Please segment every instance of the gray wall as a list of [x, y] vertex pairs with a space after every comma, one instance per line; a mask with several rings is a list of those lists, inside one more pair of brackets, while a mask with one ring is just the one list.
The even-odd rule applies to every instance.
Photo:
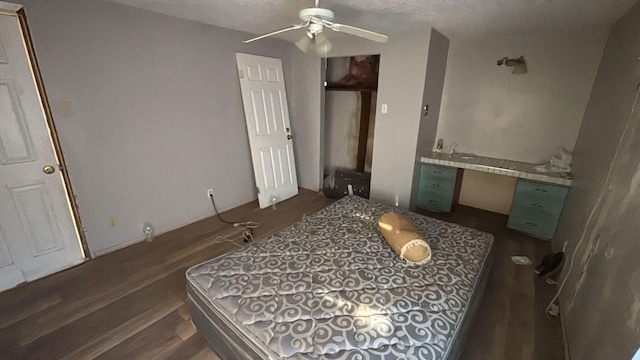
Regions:
[[302, 53], [295, 46], [289, 45], [289, 50], [292, 66], [292, 77], [293, 86], [289, 87], [288, 97], [292, 99], [290, 103], [291, 122], [299, 185], [305, 188], [317, 191], [322, 188], [322, 169], [320, 164], [324, 164], [324, 156], [321, 150], [321, 138], [324, 114], [324, 91], [323, 87], [324, 77], [323, 60], [311, 51], [307, 54]]
[[438, 126], [441, 108], [441, 102], [443, 94], [443, 88], [447, 66], [447, 62], [449, 47], [449, 39], [432, 28], [431, 35], [431, 40], [429, 44], [429, 59], [426, 70], [423, 95], [421, 106], [429, 105], [429, 111], [427, 116], [421, 114], [415, 158], [416, 163], [414, 169], [412, 191], [410, 207], [415, 210], [416, 206], [419, 185], [421, 166], [420, 158], [427, 153], [433, 148]]
[[[333, 38], [333, 48], [327, 56], [332, 57], [358, 55], [380, 54], [379, 82], [372, 166], [371, 197], [376, 200], [408, 208], [411, 192], [415, 154], [420, 118], [420, 112], [427, 61], [431, 28], [426, 27], [400, 34], [391, 34], [388, 43], [381, 44], [352, 37]], [[320, 188], [322, 163], [320, 152], [322, 141], [322, 123], [321, 110], [324, 104], [319, 93], [323, 93], [320, 73], [321, 60], [313, 55], [294, 55], [294, 114], [294, 118], [304, 118], [304, 121], [298, 122], [298, 141], [301, 146], [296, 147], [298, 158], [307, 160], [299, 163], [300, 174], [309, 178], [300, 182], [311, 188]], [[303, 104], [298, 104], [296, 100], [299, 93], [307, 95]], [[388, 104], [388, 114], [382, 114], [380, 110], [381, 104]], [[305, 58], [305, 66], [298, 68], [299, 58]]]
[[[466, 38], [452, 40], [449, 55], [437, 138], [444, 139], [446, 150], [455, 141], [457, 151], [474, 153], [479, 155], [542, 164], [555, 155], [559, 146], [573, 150], [607, 37], [607, 29], [597, 28], [579, 31], [569, 31], [528, 34], [509, 34], [479, 38], [473, 35]], [[497, 66], [496, 61], [506, 56], [513, 58], [524, 55], [528, 68], [528, 74], [514, 75], [511, 67]]]
[[[558, 228], [555, 247], [559, 249], [565, 241], [569, 241], [568, 254], [577, 253], [573, 271], [564, 274], [568, 280], [561, 297], [561, 308], [566, 330], [569, 351], [572, 359], [630, 359], [640, 345], [640, 268], [638, 264], [640, 224], [640, 139], [637, 132], [640, 125], [639, 106], [632, 112], [637, 87], [640, 81], [640, 10], [640, 2], [611, 29], [575, 147], [573, 166], [575, 180], [568, 197]], [[584, 243], [575, 251], [584, 231]], [[594, 208], [592, 219], [587, 221]], [[611, 174], [608, 179], [609, 169], [612, 164]], [[615, 155], [620, 142], [620, 151]], [[628, 123], [626, 135], [622, 137]]]
[[[143, 222], [150, 221], [160, 233], [211, 215], [213, 211], [205, 190], [213, 187], [220, 210], [228, 209], [255, 199], [256, 195], [235, 59], [236, 51], [283, 58], [286, 77], [290, 77], [289, 44], [275, 40], [260, 41], [251, 46], [240, 43], [250, 35], [110, 3], [70, 0], [48, 1], [25, 0], [24, 4], [42, 73], [77, 199], [91, 252], [101, 254], [141, 240]], [[74, 115], [63, 117], [60, 101], [70, 101], [74, 108]], [[110, 229], [107, 219], [117, 216], [118, 226]]]

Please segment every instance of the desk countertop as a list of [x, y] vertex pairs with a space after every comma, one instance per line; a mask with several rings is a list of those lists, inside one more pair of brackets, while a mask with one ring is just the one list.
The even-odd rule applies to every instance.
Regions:
[[515, 177], [556, 184], [570, 186], [572, 182], [572, 177], [570, 173], [558, 172], [539, 172], [534, 169], [537, 164], [478, 156], [472, 154], [456, 153], [451, 155], [444, 153], [432, 152], [421, 158], [421, 162], [461, 168]]

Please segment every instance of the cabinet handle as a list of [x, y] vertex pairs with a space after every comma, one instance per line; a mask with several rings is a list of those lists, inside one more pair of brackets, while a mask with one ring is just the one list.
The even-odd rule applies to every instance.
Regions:
[[532, 227], [537, 227], [538, 225], [534, 223], [528, 222], [525, 223], [525, 224]]
[[542, 192], [548, 192], [548, 190], [539, 188], [534, 188], [535, 191]]
[[433, 170], [433, 173], [437, 174], [441, 174], [442, 172], [437, 170]]
[[431, 203], [438, 203], [439, 201], [431, 199], [427, 200]]
[[535, 203], [531, 203], [530, 206], [538, 208], [541, 208], [545, 206]]
[[440, 185], [438, 184], [430, 184], [434, 187], [440, 187]]

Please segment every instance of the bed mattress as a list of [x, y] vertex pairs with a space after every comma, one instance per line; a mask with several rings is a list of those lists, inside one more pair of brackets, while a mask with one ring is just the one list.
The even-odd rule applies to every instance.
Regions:
[[[353, 196], [349, 196], [264, 239], [190, 268], [187, 272], [187, 290], [191, 301], [193, 322], [221, 358], [306, 359], [452, 359], [460, 351], [464, 331], [469, 322], [469, 315], [478, 304], [487, 278], [493, 236], [473, 229], [441, 221]], [[378, 231], [377, 222], [381, 215], [391, 210], [407, 215], [425, 235], [432, 249], [432, 261], [423, 265], [409, 265], [394, 253]]]

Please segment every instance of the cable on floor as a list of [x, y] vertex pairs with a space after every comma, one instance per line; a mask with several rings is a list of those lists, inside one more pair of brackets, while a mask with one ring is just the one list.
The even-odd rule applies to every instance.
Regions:
[[233, 242], [242, 238], [244, 242], [254, 241], [253, 234], [254, 230], [260, 226], [260, 224], [256, 222], [251, 221], [243, 222], [234, 222], [223, 219], [219, 213], [212, 193], [209, 195], [216, 215], [221, 222], [238, 227], [242, 226], [244, 229], [241, 236], [237, 239], [229, 239], [219, 236], [216, 240], [223, 239], [218, 243], [227, 242]]

